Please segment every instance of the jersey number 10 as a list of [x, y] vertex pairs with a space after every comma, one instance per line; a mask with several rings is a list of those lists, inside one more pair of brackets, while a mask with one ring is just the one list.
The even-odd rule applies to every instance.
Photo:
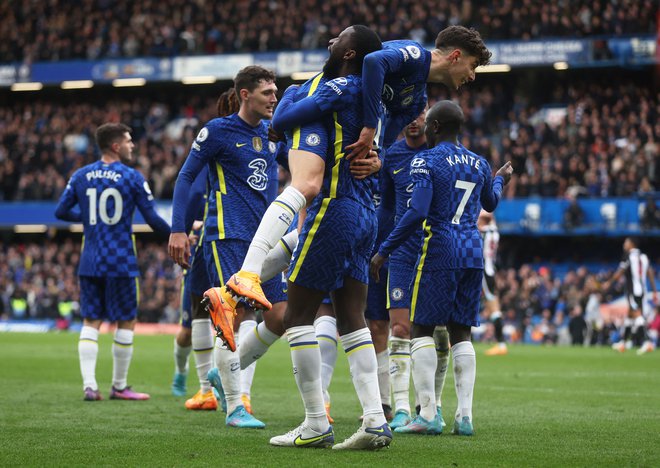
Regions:
[[[109, 225], [114, 225], [118, 223], [122, 216], [123, 206], [123, 200], [120, 192], [115, 188], [108, 188], [102, 191], [100, 196], [97, 200], [97, 188], [88, 188], [86, 191], [89, 201], [89, 225], [97, 225], [97, 213], [103, 223]], [[107, 204], [107, 199], [113, 197], [115, 209], [112, 217], [108, 217]]]

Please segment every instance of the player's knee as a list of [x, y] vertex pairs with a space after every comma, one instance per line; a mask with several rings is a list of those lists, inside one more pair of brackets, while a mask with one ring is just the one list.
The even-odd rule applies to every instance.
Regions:
[[320, 191], [321, 185], [315, 180], [311, 180], [305, 179], [303, 180], [296, 180], [294, 185], [293, 181], [292, 184], [305, 198], [308, 206], [318, 194]]
[[399, 338], [406, 339], [410, 339], [410, 322], [403, 321], [401, 322], [392, 323], [391, 330], [392, 328], [392, 336]]

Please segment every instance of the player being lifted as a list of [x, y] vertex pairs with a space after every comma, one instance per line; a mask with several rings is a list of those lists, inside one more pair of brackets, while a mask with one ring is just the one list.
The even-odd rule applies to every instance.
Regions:
[[409, 165], [414, 186], [409, 208], [371, 262], [372, 272], [377, 271], [392, 251], [406, 239], [423, 223], [424, 236], [412, 289], [411, 312], [412, 327], [411, 354], [413, 379], [420, 405], [420, 414], [408, 425], [394, 431], [406, 433], [441, 434], [443, 422], [437, 413], [434, 384], [437, 359], [433, 334], [436, 325], [446, 325], [449, 333], [458, 404], [453, 431], [461, 435], [472, 435], [472, 399], [476, 368], [475, 352], [471, 342], [471, 326], [479, 325], [479, 304], [483, 271], [482, 240], [476, 225], [480, 207], [492, 212], [499, 202], [503, 186], [511, 176], [512, 170], [510, 163], [506, 163], [493, 179], [490, 166], [484, 158], [471, 152], [458, 143], [458, 135], [464, 120], [463, 111], [452, 101], [440, 101], [426, 115], [426, 139], [430, 149], [417, 155]]
[[506, 355], [508, 351], [503, 331], [503, 319], [499, 299], [496, 292], [495, 285], [496, 262], [497, 252], [500, 237], [494, 215], [485, 210], [482, 210], [477, 221], [477, 226], [482, 234], [483, 240], [484, 268], [484, 274], [482, 284], [485, 306], [485, 317], [493, 323], [494, 329], [494, 333], [497, 344], [492, 347], [485, 352], [486, 355]]
[[[440, 82], [453, 89], [475, 79], [475, 67], [488, 64], [491, 54], [485, 46], [478, 32], [459, 26], [452, 26], [438, 33], [435, 49], [430, 52], [414, 41], [391, 41], [384, 43], [383, 49], [370, 54], [365, 58], [362, 71], [363, 79], [364, 126], [356, 143], [346, 147], [348, 160], [364, 158], [371, 149], [374, 141], [380, 141], [382, 136], [376, 135], [381, 108], [381, 89], [388, 114], [384, 132], [385, 148], [393, 141], [403, 128], [420, 114], [426, 105], [426, 82]], [[294, 215], [314, 198], [314, 193], [310, 184], [292, 170], [292, 184], [285, 189], [269, 207], [253, 239], [240, 271], [233, 275], [227, 286], [237, 294], [255, 301], [265, 308], [271, 307], [261, 290], [260, 283], [261, 268], [265, 258], [286, 231]], [[298, 108], [297, 114], [287, 121], [288, 125], [295, 127], [311, 120], [323, 110], [311, 105]], [[306, 169], [303, 162], [300, 166]]]
[[[173, 226], [169, 244], [169, 254], [179, 265], [188, 266], [189, 249], [184, 220], [188, 195], [192, 181], [205, 165], [209, 168], [209, 199], [204, 232], [203, 250], [209, 278], [212, 285], [223, 286], [228, 279], [228, 274], [236, 269], [247, 250], [248, 245], [267, 206], [275, 197], [277, 186], [276, 144], [268, 142], [268, 124], [263, 120], [271, 118], [276, 100], [275, 74], [259, 66], [250, 66], [241, 70], [235, 77], [235, 91], [240, 100], [240, 110], [231, 116], [210, 120], [198, 134], [176, 181], [173, 204]], [[248, 413], [241, 399], [240, 384], [240, 357], [236, 349], [233, 326], [236, 303], [228, 294], [225, 300], [231, 302], [229, 309], [214, 309], [210, 319], [228, 345], [223, 348], [221, 339], [216, 341], [215, 355], [227, 407], [226, 425], [235, 427], [261, 428], [265, 425]], [[279, 337], [285, 297], [279, 279], [274, 278], [265, 284], [267, 293], [278, 306], [265, 317], [264, 326], [258, 331]]]
[[98, 350], [98, 338], [100, 325], [104, 320], [117, 323], [112, 349], [113, 359], [113, 375], [110, 399], [135, 400], [149, 400], [149, 394], [134, 391], [127, 384], [127, 375], [133, 352], [133, 341], [139, 297], [138, 270], [132, 227], [133, 214], [137, 207], [149, 225], [156, 231], [163, 234], [170, 233], [169, 225], [155, 212], [152, 192], [144, 178], [138, 171], [127, 166], [133, 159], [134, 144], [128, 126], [117, 123], [107, 123], [96, 129], [96, 141], [101, 153], [101, 159], [76, 171], [71, 178], [60, 199], [55, 212], [56, 217], [65, 221], [82, 222], [84, 230], [83, 245], [79, 268], [81, 313], [83, 321], [78, 347], [85, 401], [102, 400], [95, 375]]

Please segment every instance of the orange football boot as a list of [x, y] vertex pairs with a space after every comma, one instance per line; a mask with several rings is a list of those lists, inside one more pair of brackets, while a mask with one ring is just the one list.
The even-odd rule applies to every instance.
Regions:
[[185, 407], [189, 410], [208, 410], [215, 411], [218, 407], [218, 403], [212, 390], [202, 394], [202, 390], [199, 390], [192, 398], [188, 399], [185, 403]]
[[232, 352], [236, 351], [236, 341], [233, 327], [236, 314], [236, 305], [237, 301], [226, 287], [213, 287], [206, 291], [202, 300], [202, 304], [209, 314], [218, 338], [222, 339], [225, 344]]
[[227, 282], [226, 286], [230, 289], [237, 295], [248, 299], [252, 306], [266, 310], [269, 310], [273, 307], [266, 297], [260, 284], [261, 282], [259, 275], [247, 271], [241, 270], [233, 275]]

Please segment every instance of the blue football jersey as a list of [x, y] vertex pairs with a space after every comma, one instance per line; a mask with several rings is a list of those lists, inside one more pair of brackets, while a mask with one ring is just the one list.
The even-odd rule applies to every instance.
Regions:
[[[325, 154], [325, 173], [323, 185], [319, 196], [323, 198], [349, 197], [368, 207], [373, 208], [372, 197], [376, 187], [375, 177], [371, 176], [361, 180], [355, 179], [350, 172], [350, 164], [345, 158], [345, 147], [357, 140], [363, 125], [362, 98], [362, 79], [358, 76], [353, 75], [327, 80], [320, 74], [305, 83], [298, 89], [294, 98], [294, 102], [307, 97], [312, 97], [325, 115], [321, 120], [310, 125], [323, 125], [329, 142], [324, 146]], [[291, 141], [295, 142], [295, 134]]]
[[136, 206], [153, 229], [165, 233], [169, 233], [169, 225], [155, 213], [153, 198], [150, 188], [141, 173], [119, 162], [107, 164], [100, 160], [78, 170], [74, 173], [61, 197], [56, 210], [56, 216], [65, 219], [72, 219], [63, 216], [78, 205], [80, 209], [80, 219], [84, 228], [83, 245], [78, 274], [82, 276], [107, 277], [139, 277], [132, 227], [133, 214]]
[[[394, 196], [394, 224], [398, 222], [408, 209], [413, 188], [412, 178], [410, 172], [410, 163], [417, 154], [427, 149], [426, 143], [415, 149], [407, 145], [406, 140], [402, 139], [388, 148], [385, 154], [383, 167], [381, 176], [384, 190], [391, 192], [383, 196]], [[412, 261], [416, 260], [421, 242], [422, 232], [421, 228], [396, 249], [397, 258], [408, 258]]]
[[[382, 50], [373, 52], [366, 57], [363, 73], [364, 85], [365, 125], [376, 129], [381, 98], [387, 110], [386, 121], [384, 132], [384, 144], [386, 148], [395, 141], [397, 136], [405, 126], [417, 118], [425, 108], [427, 101], [426, 85], [430, 68], [432, 54], [420, 44], [411, 40], [396, 40], [384, 42]], [[382, 94], [378, 93], [375, 86], [383, 82]]]
[[[263, 121], [255, 128], [244, 122], [236, 113], [226, 117], [213, 119], [202, 128], [194, 141], [186, 162], [181, 172], [198, 172], [203, 165], [208, 166], [208, 195], [204, 237], [205, 241], [224, 239], [238, 239], [250, 242], [268, 205], [276, 198], [278, 185], [276, 156], [277, 144], [268, 141], [268, 122]], [[185, 232], [182, 220], [185, 216], [178, 212], [181, 206], [176, 199], [173, 215], [173, 232]]]
[[459, 145], [444, 142], [417, 155], [410, 164], [412, 180], [416, 187], [427, 187], [432, 189], [433, 195], [428, 215], [424, 225], [424, 237], [420, 262], [425, 270], [433, 269], [483, 268], [483, 245], [481, 236], [477, 226], [477, 219], [483, 203], [493, 210], [498, 198], [493, 195], [493, 179], [490, 166], [484, 158]]

